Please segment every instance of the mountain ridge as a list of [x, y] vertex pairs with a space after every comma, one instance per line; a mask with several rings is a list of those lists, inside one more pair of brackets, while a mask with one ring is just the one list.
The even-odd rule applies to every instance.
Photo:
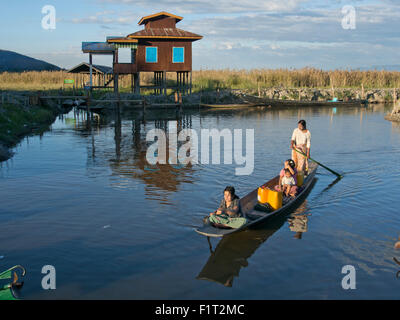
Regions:
[[24, 55], [11, 51], [0, 49], [0, 72], [13, 72], [36, 71], [58, 71], [63, 69], [55, 65]]

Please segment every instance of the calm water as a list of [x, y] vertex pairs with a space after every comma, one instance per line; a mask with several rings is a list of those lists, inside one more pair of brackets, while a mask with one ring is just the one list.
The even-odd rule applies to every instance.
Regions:
[[[151, 129], [164, 126], [166, 120], [175, 118], [175, 113], [164, 111], [148, 113], [145, 120], [138, 114], [122, 114], [120, 125], [113, 119], [103, 119], [100, 125], [87, 129], [81, 113], [77, 118], [73, 111], [56, 121], [45, 135], [26, 138], [16, 149], [14, 158], [0, 165], [0, 270], [19, 264], [27, 268], [25, 284], [20, 294], [23, 299], [247, 299], [312, 299], [399, 298], [400, 280], [395, 277], [400, 268], [392, 259], [400, 255], [393, 247], [400, 233], [400, 170], [400, 127], [383, 119], [390, 107], [372, 106], [367, 108], [314, 108], [271, 110], [228, 110], [186, 112], [181, 119], [181, 127], [197, 129], [206, 128], [255, 129], [255, 163], [253, 175], [234, 176], [236, 165], [152, 166], [146, 162], [146, 133]], [[278, 173], [284, 160], [290, 157], [289, 142], [292, 131], [300, 118], [306, 119], [312, 135], [312, 157], [345, 175], [344, 179], [332, 185], [336, 177], [319, 167], [317, 182], [305, 202], [293, 214], [269, 222], [256, 230], [242, 232], [222, 240], [203, 237], [193, 231], [192, 226], [200, 225], [201, 217], [217, 207], [225, 185], [235, 185], [238, 195], [244, 195]], [[57, 272], [57, 289], [52, 291], [41, 290], [42, 270], [43, 265], [53, 265]], [[343, 265], [355, 265], [357, 290], [344, 291], [341, 286]], [[294, 226], [303, 225], [301, 239], [289, 220], [294, 215]]]

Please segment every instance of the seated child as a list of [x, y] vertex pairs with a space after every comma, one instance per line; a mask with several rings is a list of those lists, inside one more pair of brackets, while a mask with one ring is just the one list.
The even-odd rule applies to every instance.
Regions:
[[281, 189], [283, 193], [287, 196], [289, 196], [290, 195], [291, 187], [296, 185], [295, 181], [289, 169], [285, 169], [285, 174], [281, 181], [282, 188]]

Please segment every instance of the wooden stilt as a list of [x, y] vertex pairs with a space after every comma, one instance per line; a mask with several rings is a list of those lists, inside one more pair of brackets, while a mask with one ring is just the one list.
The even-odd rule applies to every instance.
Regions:
[[[118, 94], [119, 90], [119, 84], [118, 82], [119, 74], [114, 72], [113, 70], [114, 80], [114, 93], [117, 94]], [[118, 50], [117, 48], [113, 56], [114, 58], [114, 64], [117, 64], [118, 62]]]
[[184, 72], [182, 73], [183, 79], [183, 90], [182, 88], [183, 92], [183, 95], [187, 94], [186, 93], [186, 78], [185, 80], [186, 76], [186, 73]]
[[167, 93], [166, 82], [166, 71], [163, 71], [162, 78], [163, 76], [163, 91], [164, 91], [163, 93], [166, 97]]
[[92, 90], [93, 82], [93, 70], [92, 59], [92, 55], [90, 52], [89, 57], [90, 73], [90, 91]]
[[140, 73], [135, 73], [134, 76], [134, 93], [136, 94], [140, 94]]
[[190, 71], [190, 96], [192, 93], [192, 71]]

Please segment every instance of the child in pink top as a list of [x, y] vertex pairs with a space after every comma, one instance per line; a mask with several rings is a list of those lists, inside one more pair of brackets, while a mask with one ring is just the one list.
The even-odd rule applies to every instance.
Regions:
[[282, 187], [282, 179], [284, 178], [285, 174], [285, 168], [289, 171], [295, 182], [295, 185], [291, 186], [289, 191], [289, 195], [293, 197], [297, 195], [298, 190], [297, 183], [297, 169], [296, 169], [294, 161], [292, 159], [288, 159], [284, 164], [284, 168], [280, 171], [280, 175], [279, 184], [275, 186], [275, 190], [281, 192], [283, 192]]

